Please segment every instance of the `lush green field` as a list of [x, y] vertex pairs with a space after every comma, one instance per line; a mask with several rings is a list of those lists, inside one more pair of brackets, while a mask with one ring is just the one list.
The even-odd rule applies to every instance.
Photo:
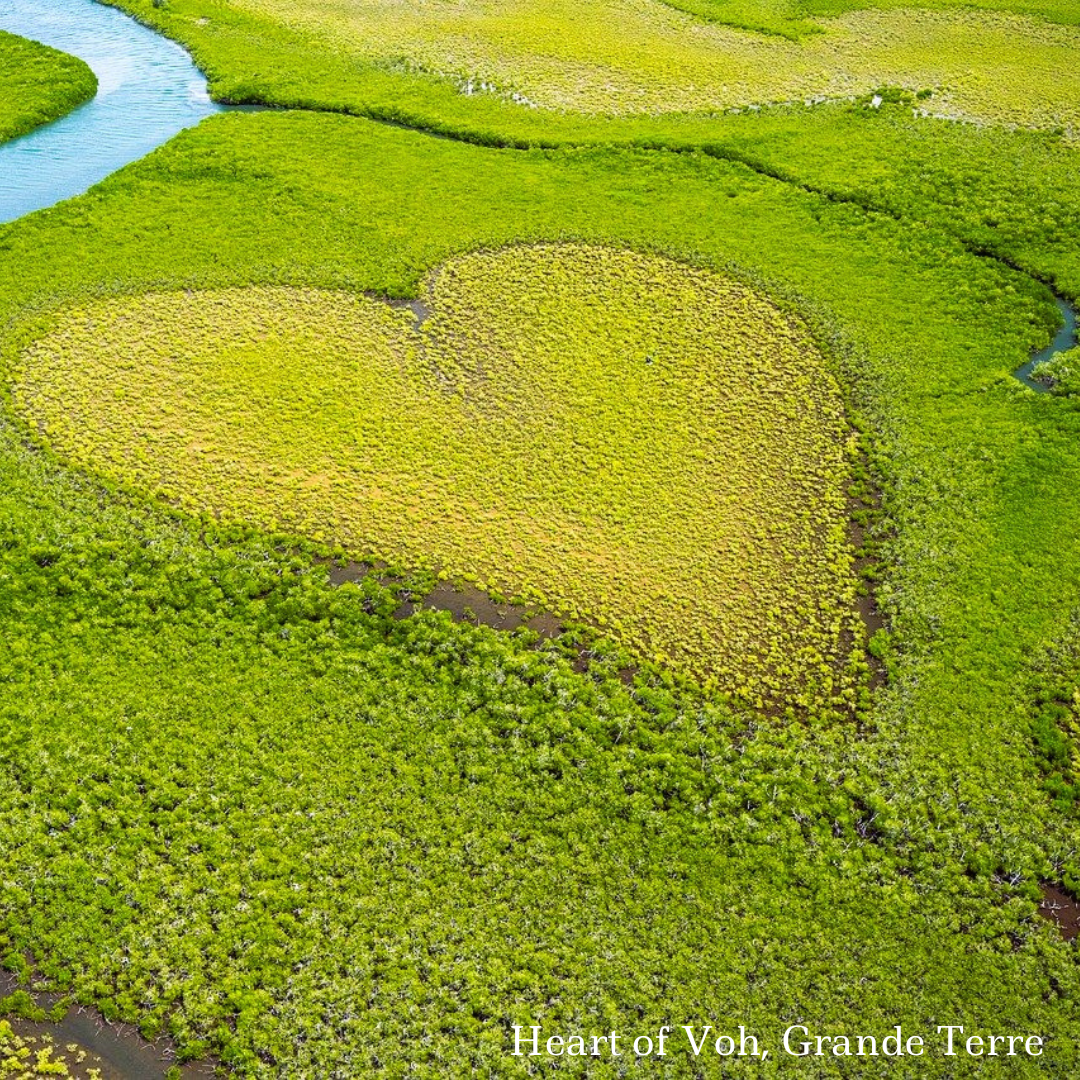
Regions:
[[1074, 26], [1080, 23], [1080, 11], [1071, 0], [663, 0], [671, 6], [709, 20], [798, 40], [808, 35], [826, 32], [820, 18], [867, 9], [919, 9], [937, 11], [980, 9], [986, 11], [1038, 16], [1051, 21]]
[[20, 1034], [8, 1020], [0, 1020], [0, 1076], [7, 1080], [30, 1080], [47, 1077], [77, 1077], [81, 1080], [103, 1080], [105, 1071], [104, 1063], [75, 1044], [60, 1045], [48, 1034]]
[[0, 30], [0, 142], [25, 133], [68, 112], [94, 95], [98, 81], [85, 63], [76, 58]]
[[[887, 84], [933, 93], [924, 107], [941, 115], [1073, 131], [1080, 127], [1080, 77], [1073, 62], [1080, 32], [1074, 27], [998, 12], [877, 10], [847, 12], [828, 21], [828, 30], [797, 43], [702, 21], [652, 0], [524, 0], [415, 6], [394, 0], [373, 4], [248, 0], [204, 12], [204, 0], [178, 0], [157, 8], [148, 0], [119, 0], [120, 6], [180, 37], [210, 74], [212, 90], [230, 101], [253, 99], [370, 113], [425, 116], [426, 121], [529, 131], [535, 139], [580, 127], [580, 117], [650, 117], [670, 113], [708, 113], [758, 104], [861, 95]], [[550, 114], [571, 114], [549, 127]]]
[[18, 408], [72, 461], [196, 509], [340, 543], [365, 559], [425, 567], [607, 626], [639, 656], [674, 665], [759, 704], [854, 707], [853, 646], [864, 646], [856, 626], [845, 491], [852, 451], [836, 379], [804, 329], [763, 298], [725, 280], [669, 261], [613, 250], [565, 246], [475, 254], [440, 266], [424, 288], [431, 315], [417, 331], [414, 314], [362, 296], [281, 289], [165, 294], [100, 303], [68, 313], [24, 355], [14, 386]]
[[[345, 116], [279, 112], [214, 117], [80, 199], [0, 230], [0, 359], [7, 391], [0, 426], [0, 913], [4, 964], [105, 1010], [253, 1076], [535, 1076], [510, 1050], [513, 1023], [561, 1031], [654, 1033], [661, 1024], [746, 1025], [773, 1048], [789, 1023], [821, 1032], [931, 1033], [938, 1023], [1049, 1037], [1044, 1059], [783, 1059], [726, 1063], [729, 1076], [1070, 1077], [1080, 1066], [1077, 950], [1036, 914], [1041, 880], [1080, 889], [1076, 689], [1080, 682], [1080, 414], [1072, 397], [1027, 392], [1009, 374], [1047, 341], [1057, 313], [1042, 279], [1080, 295], [1078, 152], [1058, 136], [925, 120], [906, 102], [609, 121], [524, 107], [416, 73], [408, 53], [393, 71], [350, 50], [355, 8], [331, 9], [341, 51], [326, 55], [319, 36], [237, 7], [173, 0], [139, 12], [192, 44], [221, 92], [378, 115], [523, 150], [493, 149]], [[775, 562], [744, 569], [713, 547], [733, 519], [709, 520], [710, 498], [750, 496], [752, 553], [774, 560], [769, 536], [827, 536], [827, 547], [798, 545], [788, 578], [833, 618], [848, 568], [835, 491], [846, 474], [856, 495], [881, 487], [867, 570], [888, 625], [873, 641], [889, 679], [839, 715], [825, 692], [790, 696], [797, 718], [753, 705], [770, 673], [748, 663], [731, 699], [650, 663], [627, 685], [625, 644], [656, 652], [651, 633], [685, 634], [684, 607], [643, 606], [640, 636], [626, 632], [638, 587], [711, 606], [736, 572], [775, 589]], [[584, 672], [575, 645], [392, 612], [433, 575], [331, 588], [315, 553], [385, 552], [414, 571], [446, 565], [509, 589], [529, 583], [612, 624]], [[806, 471], [813, 447], [821, 472], [801, 520], [783, 483], [743, 475], [780, 457]], [[755, 597], [762, 650], [789, 620], [786, 596]], [[649, 1070], [671, 1078], [702, 1074], [683, 1046]], [[636, 574], [625, 519], [664, 579]], [[844, 460], [840, 401], [866, 456]], [[598, 1060], [566, 1072], [618, 1077], [627, 1061]], [[421, 327], [387, 301], [422, 300], [432, 312]], [[545, 514], [528, 515], [520, 500], [539, 491]], [[618, 552], [617, 575], [587, 557]], [[406, 30], [423, 45], [431, 11]], [[479, 7], [486, 43], [499, 16]], [[513, 546], [526, 524], [542, 543]]]
[[732, 156], [770, 174], [848, 202], [912, 220], [923, 220], [962, 239], [969, 249], [990, 254], [1053, 284], [1058, 291], [1074, 298], [1080, 295], [1080, 253], [1075, 240], [1080, 231], [1080, 154], [1054, 135], [916, 119], [901, 102], [872, 111], [857, 107], [771, 110], [752, 116], [729, 117], [706, 143], [713, 153]]
[[[261, 284], [420, 297], [426, 274], [462, 252], [551, 239], [634, 247], [758, 283], [785, 306], [798, 301], [872, 434], [893, 528], [881, 596], [892, 619], [891, 679], [863, 727], [743, 717], [656, 683], [627, 693], [615, 657], [597, 680], [495, 633], [425, 618], [397, 624], [258, 538], [230, 547], [207, 519], [185, 526], [47, 463], [8, 432], [4, 461], [7, 757], [6, 932], [15, 949], [32, 948], [51, 977], [116, 1014], [173, 1030], [191, 1051], [212, 1045], [245, 1067], [305, 1076], [416, 1064], [435, 1076], [475, 1067], [512, 1075], [504, 1032], [517, 1020], [627, 1027], [705, 1015], [743, 1018], [773, 1038], [786, 1016], [887, 1029], [895, 1015], [924, 1029], [945, 1012], [971, 1024], [1052, 1032], [1056, 1067], [1071, 1069], [1076, 970], [1071, 952], [1035, 914], [1034, 883], [1072, 869], [1073, 826], [1043, 791], [1022, 672], [1039, 643], [1065, 633], [1076, 587], [1077, 413], [1016, 387], [1007, 372], [1044, 341], [1053, 306], [1030, 279], [971, 254], [945, 231], [866, 212], [713, 158], [598, 149], [557, 153], [487, 150], [344, 118], [265, 114], [214, 118], [77, 202], [5, 230], [9, 362], [72, 303], [84, 308], [104, 291], [134, 295]], [[1009, 1075], [1046, 1075], [1036, 1063], [1008, 1062]], [[924, 1075], [959, 1075], [939, 1059]], [[804, 1071], [837, 1075], [829, 1060]]]
[[1078, 85], [1070, 63], [1080, 39], [1076, 30], [1014, 17], [961, 12], [855, 11], [827, 20], [827, 30], [798, 44], [683, 18], [651, 0], [520, 0], [509, 4], [492, 0], [420, 7], [398, 0], [369, 5], [285, 0], [244, 0], [241, 8], [312, 36], [330, 48], [385, 67], [394, 65], [453, 80], [467, 92], [492, 92], [544, 108], [606, 114], [704, 111], [767, 102], [863, 93], [883, 83], [935, 89], [942, 100], [935, 105], [965, 117], [1076, 125]]

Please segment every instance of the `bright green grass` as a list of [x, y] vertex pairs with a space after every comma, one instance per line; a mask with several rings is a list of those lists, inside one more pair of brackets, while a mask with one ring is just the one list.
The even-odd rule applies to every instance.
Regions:
[[[272, 23], [221, 8], [205, 26], [196, 17], [173, 17], [168, 10], [133, 8], [144, 18], [185, 42], [209, 71], [214, 92], [224, 97], [357, 113], [489, 145], [540, 146], [615, 144], [683, 151], [697, 149], [747, 162], [755, 168], [839, 198], [924, 221], [961, 236], [968, 245], [1000, 256], [1077, 297], [1080, 291], [1080, 153], [1053, 133], [1032, 133], [913, 117], [911, 107], [931, 107], [933, 100], [871, 108], [861, 104], [769, 109], [740, 115], [597, 119], [523, 109], [487, 94], [464, 98], [449, 84], [381, 70], [340, 55], [320, 52], [311, 42]], [[253, 50], [266, 61], [255, 66], [250, 58]]]
[[[719, 117], [691, 116], [599, 120], [519, 108], [489, 95], [463, 98], [450, 85], [380, 70], [317, 51], [310, 43], [277, 27], [220, 11], [211, 34], [196, 21], [165, 18], [156, 10], [140, 14], [186, 42], [210, 70], [214, 92], [235, 100], [258, 100], [364, 114], [489, 145], [542, 146], [609, 143], [684, 151], [699, 147], [710, 154], [745, 161], [760, 170], [858, 204], [933, 222], [934, 227], [956, 233], [976, 249], [990, 251], [1080, 296], [1080, 260], [1074, 238], [1080, 218], [1080, 156], [1055, 136], [912, 117], [911, 104], [886, 105], [875, 111], [865, 105], [783, 108]], [[252, 71], [246, 58], [253, 40], [267, 63]]]
[[1049, 282], [1069, 296], [1080, 297], [1080, 151], [1052, 135], [990, 129], [913, 117], [910, 108], [898, 103], [875, 111], [857, 107], [782, 109], [726, 118], [707, 142], [713, 152], [743, 160], [768, 173], [856, 204], [928, 223], [959, 236], [972, 250], [990, 253]]
[[367, 4], [254, 0], [208, 9], [203, 0], [180, 0], [156, 10], [148, 0], [123, 0], [122, 6], [185, 41], [211, 75], [212, 90], [220, 96], [364, 111], [422, 112], [438, 122], [487, 124], [557, 136], [565, 123], [546, 128], [551, 113], [569, 113], [569, 119], [709, 113], [752, 104], [860, 95], [887, 83], [934, 91], [933, 110], [944, 115], [1041, 128], [1080, 128], [1080, 78], [1074, 62], [1080, 31], [1073, 27], [998, 12], [877, 10], [848, 12], [828, 22], [828, 31], [797, 43], [704, 22], [652, 0], [515, 0], [417, 6], [398, 0]]
[[1072, 0], [663, 0], [674, 7], [709, 20], [798, 40], [810, 34], [825, 32], [820, 19], [865, 9], [979, 10], [1037, 16], [1066, 25], [1077, 25], [1080, 21], [1080, 10]]
[[[973, 1026], [1050, 1032], [1056, 1041], [1042, 1067], [1016, 1061], [978, 1075], [1071, 1075], [1079, 1029], [1076, 957], [1033, 912], [1036, 880], [1075, 875], [1076, 824], [1052, 805], [1032, 751], [1026, 672], [1033, 652], [1066, 633], [1079, 589], [1080, 415], [1065, 402], [1023, 391], [1008, 374], [1047, 338], [1050, 298], [1027, 278], [972, 255], [941, 226], [877, 215], [704, 156], [601, 150], [501, 153], [337, 117], [264, 114], [213, 118], [84, 198], [0, 232], [0, 302], [8, 363], [65, 308], [123, 295], [264, 284], [418, 296], [426, 273], [459, 254], [517, 243], [570, 240], [650, 251], [755, 284], [805, 313], [871, 432], [892, 528], [880, 595], [891, 618], [890, 680], [858, 727], [748, 719], [653, 682], [627, 693], [610, 662], [595, 681], [490, 631], [368, 616], [355, 592], [331, 593], [265, 540], [226, 545], [212, 522], [173, 523], [42, 460], [4, 429], [0, 593], [6, 609], [3, 686], [5, 925], [13, 950], [34, 949], [52, 980], [156, 1030], [170, 1026], [190, 1049], [216, 1045], [248, 1072], [322, 1076], [415, 1066], [419, 1075], [509, 1074], [505, 1030], [514, 1022], [633, 1027], [716, 1016], [746, 1021], [774, 1039], [782, 1017], [887, 1030], [898, 1016], [927, 1030], [945, 1013]], [[974, 1076], [977, 1067], [937, 1058], [919, 1075]], [[844, 1075], [825, 1060], [804, 1075]], [[369, 605], [385, 612], [397, 600], [370, 594]], [[897, 1075], [874, 1062], [859, 1075]]]
[[66, 313], [49, 336], [24, 354], [15, 388], [19, 408], [66, 457], [111, 477], [233, 519], [338, 541], [357, 557], [425, 567], [607, 626], [637, 655], [689, 671], [761, 706], [849, 710], [856, 704], [851, 651], [865, 641], [855, 615], [845, 491], [852, 453], [836, 379], [804, 328], [740, 285], [664, 260], [593, 247], [551, 246], [470, 255], [439, 267], [424, 290], [432, 315], [417, 333], [412, 312], [346, 293], [256, 289], [124, 299]]
[[1054, 394], [1071, 396], [1080, 393], [1080, 348], [1074, 348], [1055, 355], [1051, 359], [1036, 366], [1032, 373], [1033, 377], [1046, 383]]
[[18, 136], [65, 114], [94, 95], [97, 87], [96, 77], [84, 61], [0, 30], [0, 142]]

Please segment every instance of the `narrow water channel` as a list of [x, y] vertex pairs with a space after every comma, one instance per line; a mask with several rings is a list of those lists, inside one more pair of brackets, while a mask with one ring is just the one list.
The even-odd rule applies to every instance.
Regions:
[[40, 42], [86, 61], [99, 80], [98, 95], [63, 118], [22, 137], [0, 145], [0, 222], [7, 222], [83, 192], [123, 166], [142, 157], [184, 129], [222, 108], [211, 101], [205, 79], [181, 46], [153, 32], [117, 10], [89, 0], [0, 0], [0, 29]]
[[1028, 362], [1014, 372], [1014, 377], [1031, 389], [1041, 393], [1047, 392], [1049, 387], [1031, 377], [1033, 369], [1039, 364], [1049, 360], [1055, 355], [1069, 350], [1077, 345], [1077, 313], [1064, 299], [1057, 297], [1056, 302], [1063, 319], [1063, 323], [1051, 344], [1044, 349], [1034, 354]]

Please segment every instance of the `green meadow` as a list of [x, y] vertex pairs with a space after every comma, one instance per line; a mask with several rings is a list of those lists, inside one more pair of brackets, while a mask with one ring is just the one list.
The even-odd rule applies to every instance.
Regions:
[[[1074, 353], [1054, 360], [1037, 395], [1012, 376], [1057, 329], [1054, 295], [1080, 300], [1080, 204], [1071, 6], [1050, 0], [973, 6], [816, 3], [369, 4], [130, 0], [125, 6], [190, 47], [219, 96], [290, 107], [211, 117], [81, 197], [0, 228], [0, 855], [0, 957], [22, 986], [82, 1004], [239, 1076], [1069, 1077], [1080, 1067], [1077, 950], [1039, 910], [1043, 884], [1080, 893], [1080, 429]], [[665, 1059], [513, 1057], [514, 1024], [553, 1033], [747, 1027], [771, 1057], [695, 1060], [683, 1043]], [[816, 1034], [932, 1034], [937, 1025], [1046, 1038], [1043, 1057], [786, 1058], [779, 1039], [796, 1023]], [[554, 639], [401, 608], [443, 580], [558, 614], [570, 628]], [[33, 1075], [32, 1054], [0, 1026], [1, 1076]], [[381, 570], [337, 586], [330, 569], [357, 561]], [[31, 997], [14, 995], [7, 1011], [34, 1014]]]
[[1048, 21], [1074, 26], [1080, 23], [1080, 14], [1070, 0], [978, 0], [974, 4], [968, 0], [664, 0], [672, 6], [704, 19], [758, 32], [800, 40], [809, 35], [828, 32], [823, 19], [865, 9], [889, 10], [904, 9], [918, 11], [961, 11], [974, 9], [986, 12], [1000, 12], [1039, 17]]
[[210, 6], [203, 0], [123, 0], [117, 5], [184, 42], [208, 74], [212, 91], [223, 100], [260, 102], [358, 113], [462, 132], [482, 139], [608, 141], [669, 130], [669, 121], [767, 104], [842, 99], [894, 85], [920, 95], [928, 113], [984, 123], [1077, 131], [1080, 118], [1074, 58], [1076, 26], [1006, 11], [978, 11], [959, 6], [921, 11], [889, 6], [842, 12], [822, 22], [828, 29], [797, 41], [701, 19], [656, 0], [565, 0], [539, 5], [533, 0], [416, 6], [395, 0], [359, 5], [346, 2], [253, 0]]
[[[424, 293], [432, 314], [417, 330], [413, 312], [349, 293], [273, 288], [151, 295], [77, 308], [25, 354], [13, 388], [17, 406], [66, 457], [202, 511], [337, 542], [368, 557], [431, 570], [608, 627], [640, 658], [670, 664], [759, 703], [854, 706], [857, 634], [845, 491], [853, 447], [835, 378], [805, 329], [745, 288], [669, 261], [595, 247], [555, 246], [472, 254], [439, 266]], [[768, 634], [759, 625], [763, 607], [772, 613]]]
[[49, 121], [58, 118], [93, 96], [97, 88], [97, 80], [87, 65], [76, 58], [0, 30], [0, 142], [24, 134]]

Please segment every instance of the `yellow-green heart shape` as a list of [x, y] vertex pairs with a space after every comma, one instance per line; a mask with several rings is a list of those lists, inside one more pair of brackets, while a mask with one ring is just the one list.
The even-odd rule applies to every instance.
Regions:
[[12, 374], [15, 405], [71, 461], [203, 510], [342, 543], [356, 554], [444, 570], [511, 595], [529, 591], [555, 610], [599, 621], [641, 655], [660, 658], [754, 700], [818, 702], [853, 693], [842, 671], [851, 642], [853, 588], [844, 495], [850, 439], [837, 384], [803, 324], [742, 284], [662, 257], [584, 245], [541, 245], [459, 256], [430, 277], [426, 302], [432, 314], [418, 327], [414, 313], [366, 296], [299, 288], [255, 287], [110, 299], [58, 313], [49, 331], [23, 350]]

